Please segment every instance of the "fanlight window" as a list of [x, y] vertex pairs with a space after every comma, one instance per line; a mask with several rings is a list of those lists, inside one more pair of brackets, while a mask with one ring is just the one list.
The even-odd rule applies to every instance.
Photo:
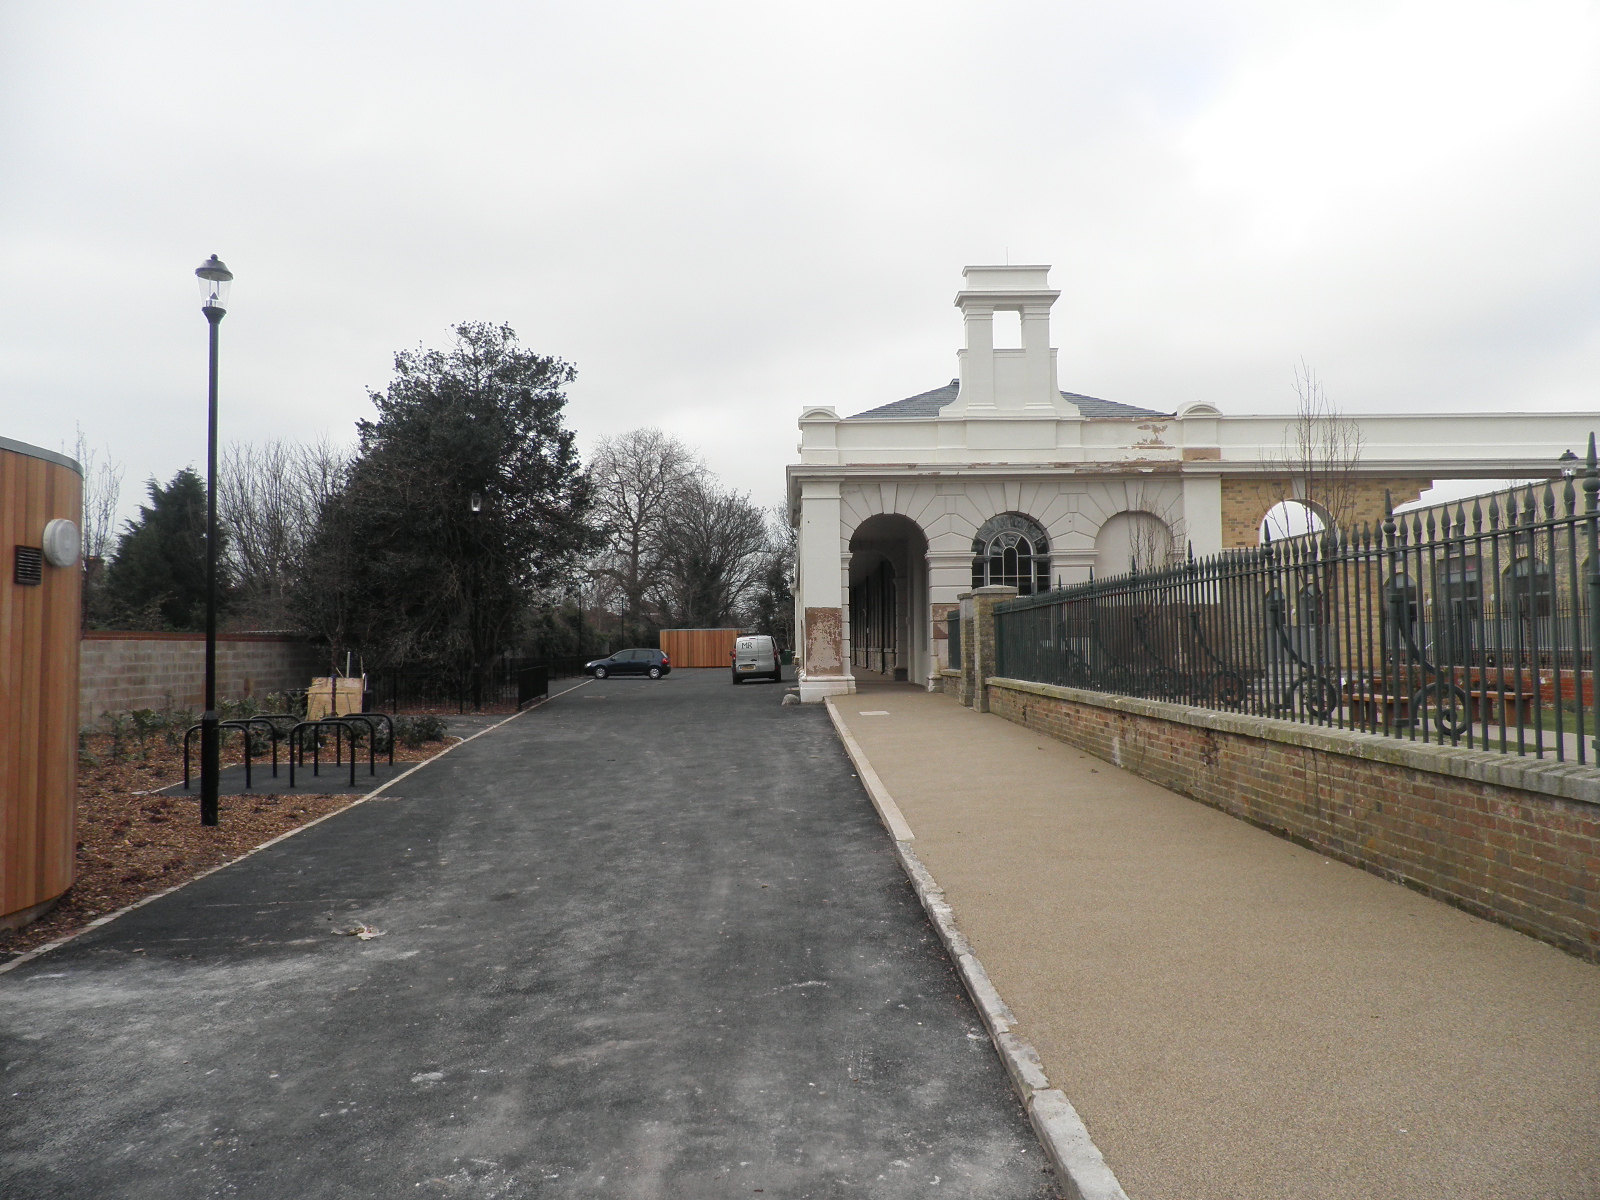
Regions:
[[1025, 518], [1007, 514], [987, 522], [974, 541], [974, 555], [972, 575], [973, 587], [1003, 585], [1016, 587], [1020, 595], [1029, 595], [1050, 590], [1050, 565], [1047, 540], [1041, 529]]

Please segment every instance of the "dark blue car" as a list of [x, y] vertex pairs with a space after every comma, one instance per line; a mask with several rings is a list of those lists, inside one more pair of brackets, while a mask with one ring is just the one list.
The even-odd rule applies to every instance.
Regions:
[[634, 648], [619, 651], [606, 658], [591, 661], [585, 665], [584, 672], [598, 679], [603, 679], [613, 675], [643, 675], [655, 680], [671, 672], [670, 655], [658, 649]]

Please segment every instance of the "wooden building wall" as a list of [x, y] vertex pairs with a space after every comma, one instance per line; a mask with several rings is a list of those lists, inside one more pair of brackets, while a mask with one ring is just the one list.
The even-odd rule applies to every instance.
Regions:
[[15, 582], [15, 547], [40, 547], [46, 522], [63, 517], [81, 529], [81, 476], [59, 456], [0, 439], [0, 660], [0, 925], [18, 923], [28, 911], [62, 894], [74, 880], [81, 566], [56, 567], [44, 562], [41, 584], [28, 585]]
[[660, 631], [659, 648], [669, 654], [672, 667], [729, 667], [736, 639], [746, 632], [740, 629], [674, 629]]

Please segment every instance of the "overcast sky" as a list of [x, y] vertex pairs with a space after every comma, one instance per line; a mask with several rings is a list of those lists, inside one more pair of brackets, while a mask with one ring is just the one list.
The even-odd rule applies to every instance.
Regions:
[[953, 377], [961, 323], [952, 302], [965, 263], [1050, 262], [1063, 388], [1166, 411], [1199, 398], [1236, 413], [1292, 409], [1294, 365], [1304, 358], [1346, 412], [1600, 410], [1600, 9], [1574, 0], [1336, 0], [911, 3], [428, 3], [0, 0], [0, 435], [70, 450], [77, 425], [126, 467], [125, 508], [143, 479], [204, 462], [205, 329], [191, 271], [216, 252], [238, 276], [223, 332], [223, 438], [350, 438], [398, 348], [443, 344], [463, 318], [511, 323], [529, 346], [577, 365], [568, 416], [582, 443], [643, 424], [658, 424], [701, 450], [713, 469], [763, 503], [778, 499], [802, 404], [831, 403], [844, 415], [937, 386]]

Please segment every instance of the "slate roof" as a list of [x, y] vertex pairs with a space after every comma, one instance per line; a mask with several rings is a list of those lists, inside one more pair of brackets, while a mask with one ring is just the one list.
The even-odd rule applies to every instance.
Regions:
[[[947, 385], [863, 412], [846, 419], [925, 419], [937, 416], [941, 408], [955, 400], [960, 382], [954, 379]], [[1064, 398], [1077, 407], [1083, 417], [1091, 419], [1118, 418], [1163, 417], [1173, 415], [1074, 393], [1061, 392]]]

